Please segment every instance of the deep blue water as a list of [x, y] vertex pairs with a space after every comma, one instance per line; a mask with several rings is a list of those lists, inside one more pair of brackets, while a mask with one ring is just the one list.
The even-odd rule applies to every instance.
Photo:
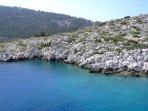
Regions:
[[124, 77], [110, 76], [95, 74], [89, 74], [87, 70], [84, 70], [74, 66], [61, 63], [52, 63], [43, 61], [39, 61], [34, 61], [13, 62], [7, 63], [0, 63], [0, 111], [148, 111], [148, 78], [140, 78]]

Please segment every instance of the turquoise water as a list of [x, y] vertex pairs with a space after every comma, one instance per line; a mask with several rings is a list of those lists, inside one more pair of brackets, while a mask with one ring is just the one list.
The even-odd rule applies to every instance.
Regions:
[[124, 77], [108, 76], [96, 74], [89, 74], [87, 70], [84, 70], [74, 66], [61, 63], [51, 63], [43, 61], [26, 61], [22, 62], [0, 63], [0, 111], [148, 111], [148, 78], [138, 78]]

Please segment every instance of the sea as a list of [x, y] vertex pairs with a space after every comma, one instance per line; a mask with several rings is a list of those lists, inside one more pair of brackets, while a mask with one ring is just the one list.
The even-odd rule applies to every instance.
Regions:
[[107, 75], [94, 73], [89, 73], [89, 71], [85, 69], [82, 69], [74, 65], [67, 64], [56, 62], [50, 62], [39, 60], [28, 60], [30, 61], [12, 62], [1, 62], [0, 65], [0, 111], [148, 111], [148, 78], [140, 77], [123, 77], [111, 75]]

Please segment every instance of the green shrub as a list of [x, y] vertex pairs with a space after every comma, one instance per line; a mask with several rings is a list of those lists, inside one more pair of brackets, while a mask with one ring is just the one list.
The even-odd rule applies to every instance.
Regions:
[[121, 30], [118, 28], [113, 29], [114, 32], [119, 32]]
[[107, 33], [109, 32], [103, 31], [102, 30], [101, 35], [106, 36], [110, 33]]
[[47, 48], [45, 47], [50, 47], [51, 46], [51, 42], [47, 42], [49, 43], [42, 43], [39, 48], [40, 49]]
[[127, 33], [121, 33], [117, 36], [119, 36], [123, 37], [127, 35]]
[[125, 16], [124, 19], [126, 19], [130, 18], [130, 16]]
[[143, 22], [141, 18], [137, 17], [136, 20], [139, 24], [142, 24]]
[[129, 32], [134, 35], [140, 34], [141, 32], [136, 30], [134, 31]]
[[125, 45], [127, 46], [131, 45], [138, 44], [138, 42], [134, 40], [131, 39], [127, 39], [127, 43]]
[[132, 26], [132, 29], [133, 27], [136, 31], [140, 31], [141, 29], [140, 28], [136, 26]]
[[24, 41], [17, 41], [17, 46], [24, 47], [28, 46], [24, 43], [22, 42]]
[[92, 51], [91, 56], [98, 54], [102, 54], [106, 53], [102, 51], [100, 52], [93, 52]]
[[71, 37], [67, 39], [69, 40], [67, 41], [68, 43], [75, 42], [76, 38]]
[[38, 37], [49, 36], [49, 34], [47, 34], [44, 32], [39, 32], [35, 34], [35, 37]]
[[147, 49], [148, 47], [148, 45], [147, 44], [143, 44], [138, 43], [134, 44], [127, 45], [124, 47], [128, 50], [141, 49]]
[[84, 41], [84, 38], [80, 38], [78, 42], [80, 43]]
[[103, 41], [100, 39], [96, 38], [95, 41], [97, 43], [101, 43]]
[[120, 22], [122, 20], [120, 19], [116, 19], [115, 22]]
[[119, 53], [124, 49], [118, 48], [114, 50], [116, 51], [120, 52]]
[[59, 33], [59, 35], [64, 36], [68, 35], [65, 33]]
[[117, 35], [119, 36], [111, 37], [106, 37], [105, 36], [104, 41], [111, 41], [116, 44], [120, 41], [124, 41], [125, 39], [121, 36]]
[[0, 48], [3, 49], [5, 47], [4, 44], [0, 44]]
[[126, 46], [126, 49], [129, 50], [140, 49], [144, 49], [148, 48], [148, 45], [140, 44], [133, 44], [135, 45]]
[[0, 53], [5, 52], [5, 45], [4, 44], [0, 44]]
[[148, 38], [146, 38], [141, 41], [145, 42], [148, 42]]
[[78, 36], [75, 34], [73, 34], [69, 37], [76, 38]]
[[107, 23], [109, 24], [107, 25], [111, 26], [115, 26], [115, 25], [114, 21], [111, 21]]
[[43, 40], [46, 41], [48, 40], [48, 37], [44, 37]]
[[119, 24], [123, 25], [127, 25], [129, 23], [127, 21], [123, 21]]
[[84, 32], [92, 32], [92, 29], [90, 28], [86, 28], [85, 27]]
[[103, 26], [106, 25], [106, 22], [95, 22], [95, 25], [99, 26]]
[[98, 32], [100, 35], [101, 31], [102, 30], [97, 30], [97, 34]]

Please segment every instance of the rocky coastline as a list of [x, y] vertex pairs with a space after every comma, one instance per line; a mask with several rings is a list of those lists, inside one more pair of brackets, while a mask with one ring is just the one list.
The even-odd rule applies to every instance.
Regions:
[[39, 37], [37, 38], [33, 37], [29, 39], [19, 40], [8, 43], [0, 43], [0, 62], [17, 61], [30, 59], [37, 58], [46, 60], [51, 61], [58, 61], [66, 63], [78, 65], [80, 67], [84, 68], [89, 69], [90, 73], [101, 73], [110, 75], [111, 74], [123, 76], [129, 76], [142, 77], [140, 76], [148, 77], [148, 15], [142, 15], [134, 17], [126, 17], [121, 19], [108, 21], [101, 24], [96, 24], [90, 27], [85, 28], [74, 32], [68, 33], [62, 33], [54, 35], [47, 37]]

